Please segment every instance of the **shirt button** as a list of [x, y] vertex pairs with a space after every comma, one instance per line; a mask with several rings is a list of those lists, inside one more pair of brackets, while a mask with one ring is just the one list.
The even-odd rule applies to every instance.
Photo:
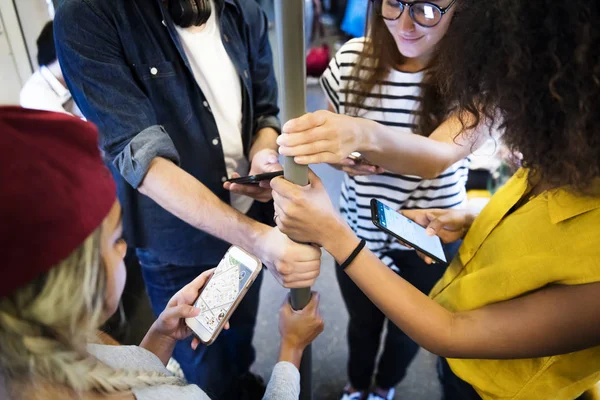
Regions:
[[229, 42], [229, 38], [228, 35], [224, 35], [224, 38], [225, 42]]
[[212, 140], [212, 144], [216, 146], [219, 144], [219, 139], [216, 138]]
[[223, 183], [227, 181], [229, 179], [225, 176], [224, 175], [221, 179], [221, 180]]
[[245, 70], [244, 70], [243, 74], [244, 72], [244, 76], [247, 80], [248, 78], [248, 72], [249, 71]]
[[207, 108], [208, 108], [209, 105], [207, 101], [203, 101], [203, 106]]
[[153, 75], [157, 75], [158, 71], [159, 70], [155, 67], [153, 67], [150, 69], [150, 73]]
[[166, 27], [167, 25], [165, 20], [162, 20], [162, 24]]

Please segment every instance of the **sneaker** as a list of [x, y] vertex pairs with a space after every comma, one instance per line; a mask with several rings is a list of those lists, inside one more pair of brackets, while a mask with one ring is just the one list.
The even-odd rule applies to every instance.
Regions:
[[365, 392], [359, 391], [354, 392], [350, 393], [345, 389], [344, 388], [344, 392], [340, 400], [366, 400], [366, 396]]
[[391, 389], [390, 388], [386, 397], [382, 397], [382, 396], [374, 392], [371, 392], [369, 395], [367, 400], [393, 400], [395, 395], [395, 390], [396, 389], [392, 388]]

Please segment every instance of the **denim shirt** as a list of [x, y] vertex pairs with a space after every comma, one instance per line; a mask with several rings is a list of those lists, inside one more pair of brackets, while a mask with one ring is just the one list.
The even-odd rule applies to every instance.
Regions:
[[[217, 264], [228, 245], [220, 240], [194, 228], [166, 211], [152, 200], [137, 191], [155, 157], [162, 157], [171, 160], [200, 181], [223, 201], [229, 204], [229, 193], [221, 186], [228, 177], [216, 122], [205, 97], [195, 79], [171, 17], [162, 0], [64, 0], [57, 12], [54, 25], [57, 54], [69, 89], [86, 118], [98, 126], [100, 133], [100, 146], [117, 182], [118, 193], [123, 209], [124, 226], [129, 244], [139, 249], [148, 249], [162, 262], [182, 265]], [[245, 154], [249, 152], [255, 133], [266, 126], [279, 130], [277, 92], [271, 49], [268, 39], [268, 20], [254, 0], [221, 0], [216, 2], [223, 44], [236, 69], [242, 83], [242, 137]]]

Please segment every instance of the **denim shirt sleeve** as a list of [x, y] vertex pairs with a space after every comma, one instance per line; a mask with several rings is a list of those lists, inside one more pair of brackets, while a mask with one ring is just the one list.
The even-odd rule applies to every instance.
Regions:
[[155, 125], [144, 130], [134, 137], [120, 153], [112, 160], [113, 164], [125, 179], [132, 187], [137, 189], [142, 182], [149, 169], [151, 163], [154, 158], [159, 157], [167, 158], [179, 164], [179, 156], [171, 139], [162, 126]]
[[109, 18], [97, 6], [86, 0], [64, 0], [58, 9], [54, 21], [54, 31], [57, 54], [68, 87], [74, 99], [86, 118], [97, 125], [100, 131], [100, 145], [108, 161], [113, 162], [128, 183], [137, 188], [143, 180], [154, 157], [164, 157], [179, 163], [179, 156], [171, 139], [165, 130], [159, 126], [151, 102], [137, 84], [131, 68], [123, 54], [122, 47], [116, 28]]
[[255, 119], [254, 124], [255, 128], [254, 131], [257, 132], [261, 129], [269, 127], [275, 129], [279, 134], [281, 131], [281, 124], [277, 116], [279, 114], [278, 99], [278, 89], [273, 64], [273, 57], [268, 35], [268, 18], [262, 9], [258, 6], [256, 2], [250, 2], [249, 18], [248, 19], [249, 23], [250, 37], [253, 56], [250, 60], [250, 64], [252, 79], [252, 87], [254, 102]]

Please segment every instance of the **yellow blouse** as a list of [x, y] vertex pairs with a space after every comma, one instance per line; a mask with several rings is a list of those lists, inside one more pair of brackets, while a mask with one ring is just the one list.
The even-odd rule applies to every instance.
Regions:
[[[431, 297], [447, 309], [454, 312], [470, 310], [517, 297], [550, 284], [576, 285], [600, 281], [600, 197], [582, 197], [562, 189], [545, 192], [533, 198], [513, 212], [509, 212], [529, 190], [527, 181], [528, 171], [522, 169], [494, 196], [472, 225], [457, 255], [442, 278], [431, 292]], [[507, 360], [449, 359], [449, 364], [456, 375], [473, 386], [483, 399], [573, 399], [600, 380], [600, 346], [564, 355], [532, 359]]]

